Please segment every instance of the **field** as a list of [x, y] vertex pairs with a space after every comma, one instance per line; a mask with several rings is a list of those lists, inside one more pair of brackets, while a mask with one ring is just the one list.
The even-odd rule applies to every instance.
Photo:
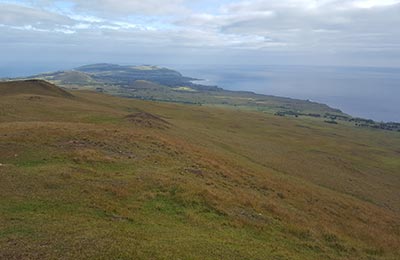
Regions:
[[11, 91], [5, 87], [9, 82], [0, 86], [0, 259], [378, 259], [400, 259], [400, 133], [357, 127], [345, 124], [331, 125], [313, 118], [285, 118], [267, 113], [230, 108], [179, 104], [121, 98], [90, 91], [74, 91], [66, 92], [43, 86], [41, 81], [29, 86], [22, 84], [18, 91]]

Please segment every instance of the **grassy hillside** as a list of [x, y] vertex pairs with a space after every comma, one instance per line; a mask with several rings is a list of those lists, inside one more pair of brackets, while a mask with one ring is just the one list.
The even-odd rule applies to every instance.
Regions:
[[48, 82], [40, 80], [26, 80], [23, 81], [0, 82], [0, 95], [6, 97], [4, 96], [23, 94], [29, 94], [44, 95], [58, 97], [65, 97], [69, 98], [74, 97], [70, 93]]
[[312, 118], [289, 118], [253, 111], [125, 99], [89, 91], [72, 91], [74, 98], [37, 92], [33, 86], [29, 92], [23, 91], [0, 96], [0, 259], [336, 259], [400, 259], [400, 133], [358, 128], [345, 124], [331, 125]]
[[82, 86], [86, 85], [95, 84], [97, 83], [91, 76], [85, 73], [77, 71], [61, 71], [63, 72], [58, 72], [54, 74], [44, 75], [43, 79], [49, 79], [54, 81], [55, 83], [65, 85], [78, 85]]

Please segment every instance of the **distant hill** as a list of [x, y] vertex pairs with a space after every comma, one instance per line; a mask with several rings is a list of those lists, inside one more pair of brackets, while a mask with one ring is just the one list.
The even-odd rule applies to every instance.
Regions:
[[194, 78], [185, 77], [178, 72], [170, 69], [147, 65], [139, 66], [122, 66], [114, 64], [94, 64], [79, 67], [73, 70], [80, 72], [85, 73], [98, 82], [109, 84], [130, 85], [137, 80], [145, 80], [171, 87], [179, 85], [188, 85]]
[[311, 101], [259, 94], [247, 91], [232, 91], [223, 89], [217, 86], [207, 86], [194, 83], [197, 79], [184, 76], [177, 71], [152, 65], [128, 66], [123, 66], [115, 64], [101, 63], [82, 66], [71, 70], [46, 73], [18, 79], [16, 80], [37, 79], [45, 80], [67, 89], [93, 90], [119, 96], [147, 100], [199, 105], [226, 107], [257, 111], [287, 117], [305, 117], [322, 120], [326, 123], [333, 124], [341, 123], [350, 124], [359, 127], [363, 127], [393, 131], [400, 131], [400, 123], [393, 122], [383, 123], [361, 118], [355, 118], [325, 104]]
[[4, 96], [8, 95], [23, 94], [29, 94], [49, 96], [61, 97], [65, 97], [69, 98], [74, 96], [66, 91], [60, 88], [55, 85], [50, 83], [43, 80], [25, 80], [23, 81], [18, 81], [0, 82], [0, 95]]
[[53, 81], [56, 83], [64, 85], [83, 85], [94, 84], [97, 82], [88, 74], [83, 72], [77, 71], [71, 70], [73, 71], [63, 71], [47, 74], [42, 74], [40, 78], [42, 78], [48, 80]]
[[174, 70], [151, 65], [131, 66], [124, 66], [113, 64], [102, 63], [82, 66], [71, 70], [35, 75], [27, 78], [32, 78], [43, 79], [64, 87], [72, 89], [91, 89], [119, 96], [151, 100], [173, 102], [200, 105], [225, 106], [229, 106], [272, 113], [299, 114], [305, 115], [312, 114], [317, 114], [322, 117], [326, 114], [336, 114], [341, 116], [345, 116], [340, 110], [332, 108], [326, 105], [306, 100], [302, 100], [258, 94], [252, 92], [240, 91], [231, 91], [225, 90], [216, 86], [207, 86], [194, 83], [194, 78], [184, 76], [180, 73]]

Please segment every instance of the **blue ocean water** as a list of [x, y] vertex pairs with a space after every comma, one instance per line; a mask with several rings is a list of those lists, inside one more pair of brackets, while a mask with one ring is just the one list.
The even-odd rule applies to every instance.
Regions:
[[202, 84], [215, 85], [232, 90], [248, 90], [263, 94], [289, 97], [303, 99], [308, 99], [329, 105], [351, 115], [381, 121], [391, 121], [400, 122], [400, 68], [341, 67], [292, 66], [274, 66], [270, 65], [266, 66], [216, 65], [212, 66], [184, 65], [174, 67], [185, 75], [203, 79]]

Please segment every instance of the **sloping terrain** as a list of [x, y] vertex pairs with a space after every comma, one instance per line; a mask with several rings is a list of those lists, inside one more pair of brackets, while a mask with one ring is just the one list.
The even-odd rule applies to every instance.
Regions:
[[138, 125], [142, 127], [155, 128], [164, 129], [169, 127], [170, 123], [167, 121], [163, 119], [158, 116], [148, 113], [144, 112], [138, 112], [136, 113], [130, 114], [126, 116], [126, 119], [130, 122], [136, 125]]
[[73, 97], [73, 95], [66, 91], [48, 82], [41, 80], [27, 80], [23, 81], [0, 82], [0, 95], [2, 96], [22, 94], [32, 94], [49, 96], [60, 97]]
[[147, 65], [143, 66], [124, 66], [113, 64], [93, 64], [76, 68], [73, 70], [42, 74], [29, 77], [46, 80], [69, 89], [99, 90], [113, 95], [149, 100], [174, 102], [190, 104], [218, 106], [238, 107], [252, 110], [263, 111], [272, 113], [279, 112], [283, 112], [300, 113], [304, 115], [311, 113], [320, 115], [331, 114], [345, 116], [340, 110], [331, 108], [326, 105], [310, 101], [256, 94], [251, 92], [225, 90], [216, 86], [207, 86], [193, 83], [194, 78], [187, 77], [176, 71], [170, 69]]
[[79, 67], [74, 70], [88, 74], [90, 75], [99, 82], [102, 82], [108, 84], [112, 84], [129, 85], [133, 82], [137, 80], [144, 80], [149, 81], [167, 86], [174, 86], [184, 84], [190, 84], [190, 80], [196, 80], [193, 78], [185, 77], [176, 71], [165, 68], [161, 68], [156, 66], [124, 66], [113, 64], [93, 64]]
[[88, 91], [73, 91], [74, 98], [44, 95], [39, 99], [30, 99], [32, 93], [16, 93], [0, 96], [0, 259], [358, 259], [400, 259], [400, 134], [343, 125], [331, 125], [312, 118], [285, 118], [264, 113], [231, 109], [125, 99]]
[[47, 80], [51, 80], [58, 84], [67, 85], [85, 85], [96, 84], [96, 81], [88, 74], [83, 72], [77, 71], [72, 71], [64, 71], [47, 74], [42, 75], [43, 79]]

